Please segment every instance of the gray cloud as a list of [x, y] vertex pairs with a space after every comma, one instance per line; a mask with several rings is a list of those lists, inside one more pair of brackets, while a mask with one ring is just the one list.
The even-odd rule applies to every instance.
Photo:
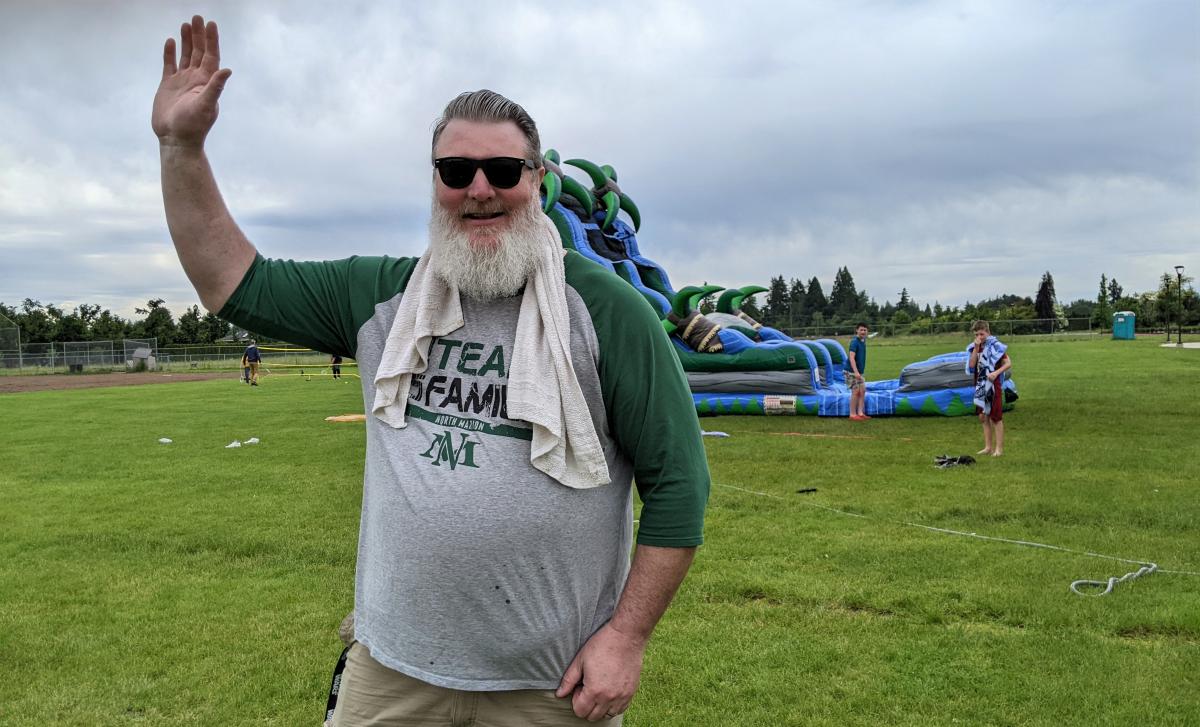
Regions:
[[[956, 304], [1006, 292], [1032, 294], [1044, 269], [1053, 271], [1061, 300], [1092, 296], [1101, 271], [1119, 277], [1127, 289], [1152, 290], [1160, 273], [1178, 263], [1200, 272], [1195, 233], [1200, 226], [1200, 9], [1192, 2], [1139, 3], [945, 2], [767, 3], [618, 2], [577, 6], [540, 3], [205, 3], [206, 13], [221, 23], [224, 64], [234, 69], [208, 149], [230, 208], [264, 254], [297, 258], [420, 253], [429, 206], [428, 138], [432, 122], [448, 98], [467, 88], [492, 87], [522, 102], [539, 121], [544, 142], [566, 154], [613, 164], [643, 213], [642, 250], [667, 268], [674, 283], [764, 284], [773, 275], [830, 281], [843, 264], [877, 300], [894, 299], [903, 286], [919, 301]], [[160, 73], [161, 44], [193, 10], [181, 2], [29, 2], [0, 5], [0, 61], [9, 72], [0, 99], [0, 299], [11, 304], [26, 296], [63, 304], [99, 302], [127, 315], [146, 298], [163, 297], [174, 311], [197, 302], [173, 256], [162, 213], [148, 108]]]

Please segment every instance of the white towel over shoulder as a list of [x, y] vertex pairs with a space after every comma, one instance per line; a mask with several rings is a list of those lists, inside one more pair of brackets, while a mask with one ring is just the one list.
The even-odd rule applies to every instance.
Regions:
[[[569, 315], [566, 299], [564, 262], [557, 231], [549, 218], [539, 215], [545, 244], [540, 246], [534, 272], [527, 282], [522, 297], [507, 388], [507, 409], [509, 416], [532, 424], [531, 460], [533, 466], [568, 487], [583, 489], [603, 485], [610, 481], [607, 464], [571, 360]], [[418, 261], [397, 311], [375, 378], [376, 392], [371, 413], [390, 426], [403, 429], [412, 374], [425, 372], [432, 340], [464, 326], [459, 291], [441, 279], [429, 266], [427, 254]]]

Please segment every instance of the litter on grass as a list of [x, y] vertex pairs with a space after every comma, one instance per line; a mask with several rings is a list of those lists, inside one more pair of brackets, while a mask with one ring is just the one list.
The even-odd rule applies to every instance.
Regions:
[[934, 458], [935, 463], [935, 467], [943, 469], [960, 465], [971, 465], [976, 462], [975, 458], [969, 455], [960, 455], [956, 457], [943, 454]]
[[358, 422], [365, 421], [365, 414], [346, 414], [340, 415], [326, 417], [324, 421], [337, 422]]
[[725, 438], [729, 437], [730, 435], [724, 432], [716, 431], [702, 431], [702, 436]]
[[253, 437], [245, 440], [244, 444], [248, 445], [252, 445], [260, 443], [259, 438]]
[[224, 447], [227, 448], [239, 448], [242, 446], [242, 442], [238, 440], [234, 440], [229, 444]]
[[169, 438], [163, 437], [158, 439], [159, 444], [169, 444], [173, 442], [171, 441], [174, 441]]

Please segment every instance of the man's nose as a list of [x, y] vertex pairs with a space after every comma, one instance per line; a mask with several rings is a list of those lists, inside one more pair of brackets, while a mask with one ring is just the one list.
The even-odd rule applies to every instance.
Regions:
[[467, 189], [467, 193], [470, 198], [474, 200], [487, 200], [495, 197], [495, 190], [487, 179], [483, 169], [479, 167], [476, 171], [471, 183]]

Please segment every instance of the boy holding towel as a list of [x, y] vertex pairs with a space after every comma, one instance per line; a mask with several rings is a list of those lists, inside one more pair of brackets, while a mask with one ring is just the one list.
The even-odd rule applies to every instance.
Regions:
[[972, 326], [974, 341], [966, 347], [969, 358], [966, 371], [974, 375], [976, 386], [974, 397], [975, 410], [983, 427], [984, 447], [978, 454], [990, 454], [996, 458], [1003, 454], [1004, 428], [1002, 417], [1003, 401], [1002, 383], [1004, 374], [1011, 368], [1011, 361], [1007, 353], [1007, 346], [991, 335], [988, 321], [976, 320]]

